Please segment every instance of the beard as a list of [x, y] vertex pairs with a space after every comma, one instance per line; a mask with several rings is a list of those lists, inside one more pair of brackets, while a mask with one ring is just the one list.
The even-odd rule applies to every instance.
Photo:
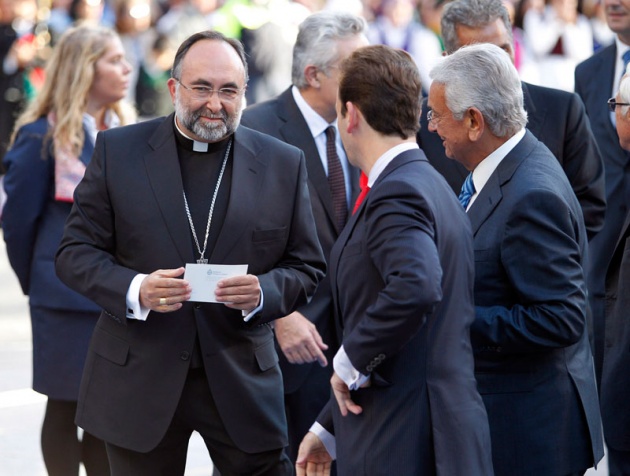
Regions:
[[[240, 122], [242, 110], [240, 106], [236, 108], [236, 112], [230, 115], [223, 107], [218, 113], [212, 113], [204, 106], [194, 110], [187, 109], [177, 93], [175, 104], [175, 112], [182, 125], [188, 130], [192, 132], [203, 140], [209, 142], [217, 142], [225, 138], [234, 133]], [[200, 120], [201, 116], [216, 119], [222, 119], [221, 123], [210, 123]]]

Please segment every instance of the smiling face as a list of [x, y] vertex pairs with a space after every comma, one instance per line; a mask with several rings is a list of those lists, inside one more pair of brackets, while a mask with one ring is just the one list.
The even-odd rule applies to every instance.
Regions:
[[432, 116], [428, 124], [430, 131], [438, 134], [442, 140], [446, 156], [459, 162], [468, 168], [466, 156], [466, 151], [470, 144], [468, 137], [468, 132], [464, 120], [458, 120], [454, 118], [452, 112], [447, 108], [445, 85], [435, 82], [433, 82], [430, 88], [428, 103]]
[[[169, 80], [168, 85], [174, 104], [178, 125], [193, 139], [206, 142], [218, 142], [234, 132], [240, 123], [243, 101], [243, 93], [245, 86], [245, 73], [244, 66], [238, 54], [228, 43], [218, 40], [200, 40], [192, 45], [182, 60], [180, 83], [173, 78]], [[204, 100], [196, 99], [189, 88], [204, 87], [216, 90], [223, 88], [238, 89], [239, 93], [233, 101], [222, 100], [216, 92]]]
[[125, 59], [125, 55], [124, 50], [120, 41], [117, 37], [113, 37], [108, 41], [108, 45], [104, 53], [96, 62], [94, 66], [94, 78], [89, 93], [90, 101], [102, 107], [106, 107], [124, 98], [130, 85], [129, 80], [129, 75], [131, 71], [130, 65]]

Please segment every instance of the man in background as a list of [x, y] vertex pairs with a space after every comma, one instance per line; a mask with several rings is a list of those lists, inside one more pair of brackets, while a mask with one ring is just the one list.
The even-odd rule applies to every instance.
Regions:
[[[311, 15], [301, 23], [293, 53], [292, 86], [276, 98], [247, 108], [243, 114], [243, 124], [300, 148], [305, 153], [311, 201], [319, 240], [327, 260], [333, 244], [344, 226], [358, 193], [359, 171], [349, 164], [338, 133], [335, 103], [337, 94], [340, 63], [357, 48], [367, 45], [365, 20], [348, 13], [327, 11]], [[340, 337], [335, 327], [329, 278], [325, 277], [312, 300], [291, 314], [275, 321], [274, 326], [284, 380], [285, 402], [289, 432], [289, 455], [294, 462], [299, 444], [330, 395], [329, 380], [333, 371], [328, 363], [338, 349]]]

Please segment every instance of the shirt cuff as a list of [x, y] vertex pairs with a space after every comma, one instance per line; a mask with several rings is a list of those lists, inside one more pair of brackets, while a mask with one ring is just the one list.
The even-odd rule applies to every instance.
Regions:
[[338, 376], [344, 381], [350, 390], [356, 390], [367, 381], [369, 380], [370, 376], [361, 374], [359, 371], [354, 368], [347, 355], [343, 346], [341, 346], [333, 359], [333, 367]]
[[242, 313], [243, 318], [244, 322], [248, 322], [252, 319], [254, 315], [262, 310], [264, 301], [264, 295], [262, 289], [260, 291], [260, 303], [256, 308], [249, 312], [243, 310]]
[[126, 297], [126, 302], [127, 310], [126, 317], [132, 319], [144, 321], [147, 319], [150, 309], [145, 307], [140, 304], [140, 288], [142, 281], [149, 275], [143, 274], [138, 274], [133, 279], [129, 287]]
[[336, 460], [336, 445], [335, 436], [328, 432], [320, 423], [316, 422], [310, 427], [309, 431], [315, 434], [322, 442], [327, 451], [333, 460]]

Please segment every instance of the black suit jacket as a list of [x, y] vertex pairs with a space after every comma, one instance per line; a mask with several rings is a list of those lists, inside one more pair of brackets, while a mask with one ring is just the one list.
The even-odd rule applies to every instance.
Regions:
[[308, 300], [326, 267], [317, 241], [306, 181], [306, 172], [302, 151], [242, 126], [234, 133], [232, 183], [226, 216], [209, 259], [212, 264], [249, 264], [248, 272], [258, 276], [264, 296], [264, 306], [253, 322], [245, 323], [240, 312], [219, 304], [186, 302], [180, 310], [167, 314], [150, 313], [146, 322], [126, 318], [126, 292], [136, 273], [150, 273], [158, 269], [176, 268], [195, 261], [182, 192], [183, 188], [171, 116], [100, 133], [97, 139], [94, 156], [75, 194], [75, 200], [56, 259], [57, 273], [66, 284], [92, 299], [105, 310], [96, 327], [88, 355], [79, 398], [77, 423], [89, 432], [113, 444], [141, 452], [149, 451], [160, 442], [173, 416], [190, 366], [190, 359], [197, 335], [210, 388], [225, 427], [238, 447], [247, 452], [262, 452], [287, 445], [281, 376], [269, 321], [288, 314]]
[[[262, 103], [255, 104], [244, 111], [242, 119], [243, 125], [270, 135], [301, 149], [305, 155], [310, 195], [317, 231], [317, 235], [327, 261], [331, 249], [340, 232], [335, 224], [332, 197], [326, 175], [314, 139], [306, 122], [295, 101], [290, 87], [276, 98]], [[302, 314], [315, 324], [325, 343], [329, 345], [326, 355], [330, 362], [339, 346], [339, 340], [334, 323], [329, 278], [325, 277], [319, 285], [312, 301], [298, 309]], [[289, 363], [280, 351], [280, 362], [284, 379], [285, 393], [292, 393], [304, 383], [310, 373], [318, 363], [295, 365]], [[350, 206], [352, 207], [359, 192], [359, 170], [350, 166], [351, 175], [350, 182], [352, 186]]]
[[527, 131], [524, 137], [503, 159], [468, 210], [473, 232], [475, 255], [475, 295], [476, 319], [470, 331], [475, 355], [475, 375], [489, 415], [495, 474], [508, 476], [564, 475], [586, 470], [603, 457], [601, 423], [593, 364], [586, 325], [586, 288], [583, 265], [587, 249], [587, 239], [579, 205], [564, 174], [546, 147]]
[[[619, 271], [620, 259], [618, 255], [611, 261], [618, 240], [630, 206], [630, 155], [621, 148], [616, 130], [606, 103], [611, 95], [616, 58], [616, 43], [612, 44], [577, 66], [575, 73], [576, 92], [582, 97], [596, 138], [604, 160], [606, 172], [606, 192], [607, 204], [605, 226], [590, 244], [589, 295], [594, 322], [605, 328], [601, 333], [605, 334], [603, 354], [604, 367], [603, 374], [610, 374], [614, 369], [606, 369], [609, 353], [627, 352], [628, 342], [619, 333], [626, 334], [619, 322], [619, 302], [615, 312], [609, 301], [612, 296], [607, 295], [611, 280], [606, 281], [606, 274], [610, 264], [612, 274]], [[608, 444], [618, 449], [630, 450], [630, 441], [622, 439], [627, 430], [620, 427], [620, 423], [625, 420], [623, 416], [628, 410], [628, 402], [612, 398], [610, 393], [604, 388], [611, 383], [607, 377], [607, 384], [602, 379], [602, 401], [604, 430]], [[615, 366], [616, 357], [611, 357], [611, 365]], [[621, 348], [613, 349], [618, 344]]]
[[361, 414], [341, 417], [334, 397], [317, 419], [335, 435], [339, 474], [438, 475], [492, 476], [492, 468], [487, 416], [473, 378], [473, 358], [469, 332], [474, 316], [472, 288], [474, 261], [469, 223], [460, 204], [420, 150], [411, 150], [399, 154], [382, 172], [358, 211], [350, 220], [332, 250], [330, 261], [331, 282], [337, 318], [344, 329], [343, 346], [354, 367], [365, 375], [371, 374], [371, 387], [352, 392], [352, 399], [364, 408]]
[[[604, 226], [604, 215], [606, 208], [603, 162], [581, 100], [576, 94], [549, 88], [522, 83], [524, 98], [524, 106], [528, 114], [528, 130], [548, 147], [561, 165], [570, 182], [581, 207], [589, 238], [593, 237]], [[425, 152], [430, 162], [447, 180], [457, 195], [468, 172], [461, 164], [446, 157], [442, 143], [438, 134], [429, 131], [426, 115], [428, 101], [424, 100], [421, 118], [421, 128], [417, 136], [419, 145]]]
[[605, 356], [602, 379], [601, 394], [602, 415], [607, 445], [618, 451], [630, 451], [630, 379], [628, 371], [630, 367], [630, 324], [628, 320], [628, 309], [630, 309], [630, 213], [623, 227], [622, 232], [612, 255], [606, 278], [606, 337], [610, 347]]

